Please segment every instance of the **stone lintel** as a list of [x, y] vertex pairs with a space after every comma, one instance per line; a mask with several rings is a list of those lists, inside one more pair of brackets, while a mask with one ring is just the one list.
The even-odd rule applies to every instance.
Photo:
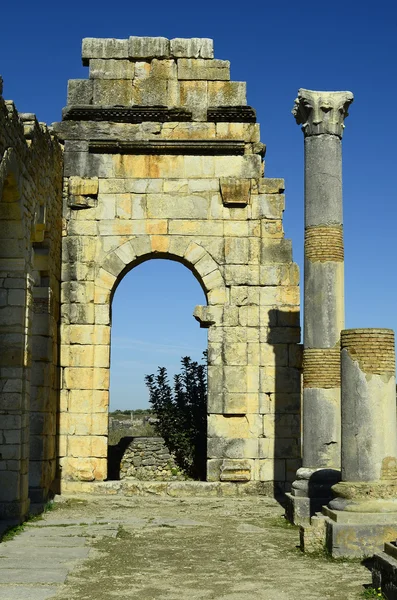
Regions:
[[308, 90], [301, 88], [298, 93], [292, 113], [296, 120], [297, 124], [301, 124], [305, 137], [324, 134], [334, 135], [342, 138], [344, 126], [344, 120], [348, 115], [348, 109], [353, 100], [353, 94], [348, 91], [337, 91], [333, 92]]

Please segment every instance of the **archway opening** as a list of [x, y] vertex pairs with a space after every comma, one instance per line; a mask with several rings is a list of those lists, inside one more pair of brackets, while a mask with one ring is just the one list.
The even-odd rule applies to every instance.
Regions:
[[[155, 386], [159, 392], [158, 380], [159, 368], [164, 367], [173, 399], [175, 399], [174, 379], [177, 374], [186, 374], [195, 362], [198, 366], [198, 371], [193, 369], [193, 377], [197, 372], [206, 377], [206, 361], [203, 354], [207, 349], [207, 331], [200, 328], [193, 316], [194, 307], [207, 304], [203, 289], [193, 274], [182, 264], [173, 260], [158, 258], [140, 263], [123, 276], [113, 296], [111, 311], [112, 316], [109, 423], [108, 470], [108, 479], [131, 477], [138, 479], [170, 480], [187, 478], [187, 471], [182, 468], [180, 457], [170, 452], [168, 438], [165, 446], [160, 438], [160, 427], [150, 397], [154, 393], [145, 381], [145, 376], [154, 374]], [[176, 428], [181, 427], [182, 414], [184, 410], [191, 413], [191, 407], [186, 407], [179, 394], [180, 414], [174, 417]], [[206, 408], [201, 404], [200, 413], [201, 427], [206, 427]], [[204, 465], [206, 456], [200, 456]], [[201, 399], [194, 399], [193, 404], [198, 403]], [[187, 363], [185, 357], [189, 357], [191, 362]], [[205, 453], [205, 448], [199, 451]]]

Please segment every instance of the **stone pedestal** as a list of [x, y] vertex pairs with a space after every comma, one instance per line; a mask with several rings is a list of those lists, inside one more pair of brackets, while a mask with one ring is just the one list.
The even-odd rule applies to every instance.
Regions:
[[[339, 478], [335, 471], [340, 468], [340, 365], [339, 346], [340, 332], [344, 325], [344, 277], [341, 140], [344, 126], [343, 122], [354, 96], [349, 92], [318, 92], [300, 89], [293, 113], [305, 136], [305, 250], [304, 305], [303, 412], [303, 471], [298, 471], [297, 478], [287, 499], [287, 517], [296, 524], [309, 521], [311, 515], [332, 498], [331, 487]], [[321, 475], [318, 469], [325, 469]]]
[[342, 481], [331, 487], [335, 497], [324, 509], [326, 545], [332, 556], [368, 556], [383, 548], [384, 543], [397, 538], [397, 446], [395, 392], [395, 365], [394, 332], [387, 329], [355, 329], [342, 331], [341, 336], [342, 422]]

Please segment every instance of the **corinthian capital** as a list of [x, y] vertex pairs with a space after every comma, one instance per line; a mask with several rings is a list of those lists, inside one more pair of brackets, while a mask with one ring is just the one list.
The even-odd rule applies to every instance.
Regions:
[[310, 136], [322, 134], [328, 134], [335, 135], [342, 138], [344, 126], [344, 120], [348, 115], [348, 107], [353, 101], [353, 94], [348, 91], [335, 92], [307, 90], [300, 88], [292, 112], [296, 120], [297, 124], [302, 124], [302, 130], [305, 136]]

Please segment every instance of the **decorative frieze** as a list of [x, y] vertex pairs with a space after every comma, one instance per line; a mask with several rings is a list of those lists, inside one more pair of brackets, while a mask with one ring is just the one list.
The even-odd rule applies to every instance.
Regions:
[[165, 106], [126, 106], [122, 107], [112, 106], [102, 106], [82, 105], [80, 106], [73, 106], [64, 108], [62, 114], [64, 121], [103, 121], [123, 123], [140, 123], [145, 121], [162, 122], [184, 122], [193, 120], [191, 112], [180, 108], [168, 108]]
[[230, 155], [244, 155], [245, 147], [245, 142], [237, 140], [141, 140], [137, 141], [99, 140], [92, 140], [89, 144], [89, 151], [93, 153], [121, 154], [178, 155], [219, 155], [223, 156]]
[[228, 106], [210, 107], [207, 111], [207, 121], [212, 122], [237, 122], [256, 123], [256, 110], [249, 106], [243, 105], [241, 106]]

